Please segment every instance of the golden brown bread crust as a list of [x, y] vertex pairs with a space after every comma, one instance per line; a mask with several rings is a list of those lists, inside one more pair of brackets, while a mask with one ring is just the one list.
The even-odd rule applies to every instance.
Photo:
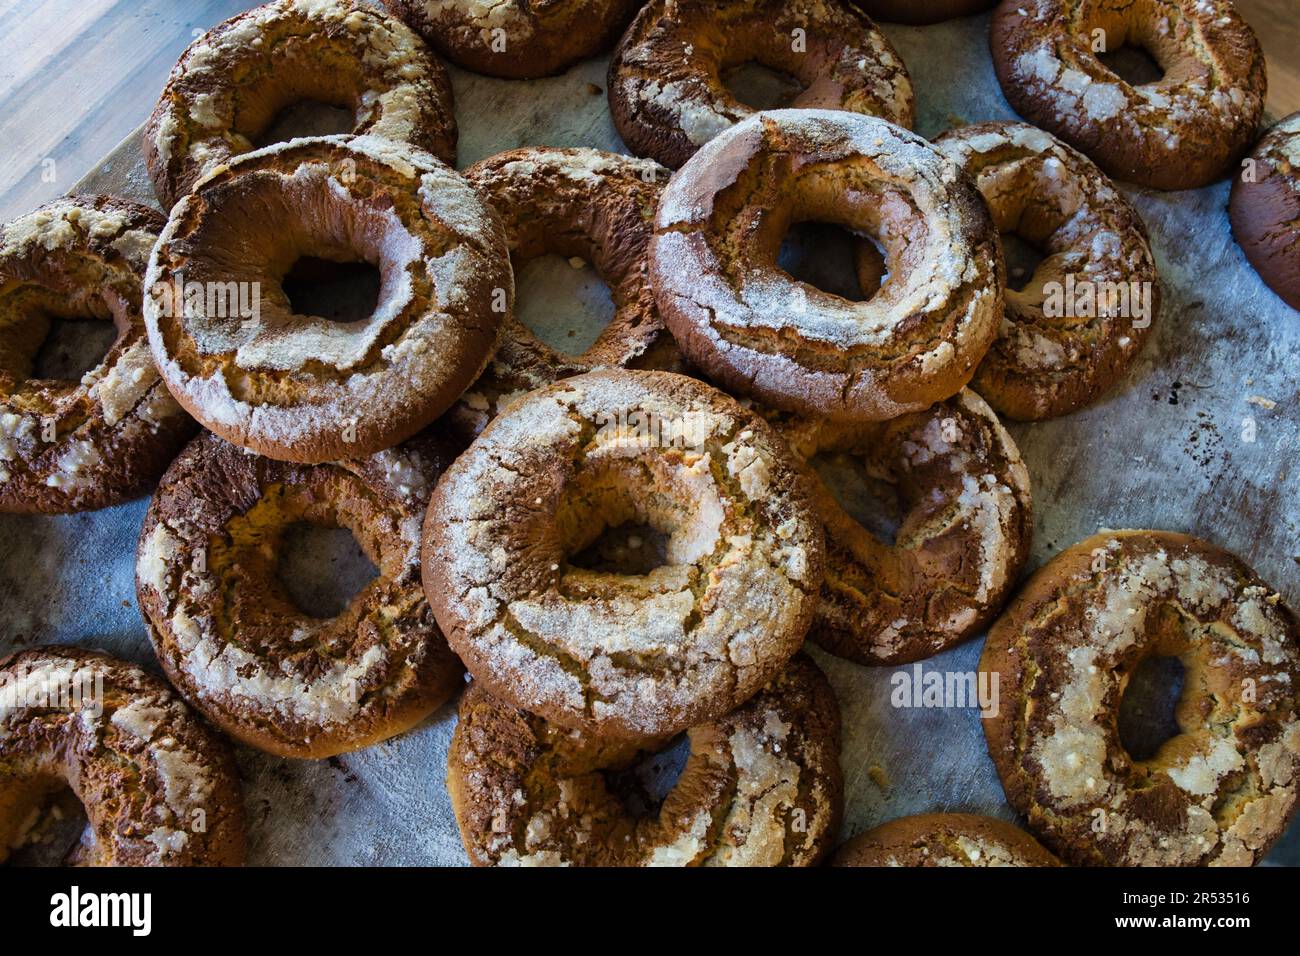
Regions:
[[917, 25], [931, 24], [961, 17], [971, 16], [997, 6], [998, 0], [851, 0], [855, 5], [861, 8], [873, 18], [881, 21]]
[[410, 28], [369, 4], [352, 0], [276, 0], [225, 21], [193, 42], [178, 61], [144, 131], [143, 150], [156, 193], [167, 210], [208, 172], [250, 150], [283, 109], [303, 100], [313, 100], [353, 110], [356, 117], [352, 132], [407, 142], [454, 165], [457, 139], [450, 81], [443, 66]]
[[[990, 40], [995, 70], [1008, 102], [1024, 119], [1054, 134], [1095, 161], [1109, 176], [1160, 189], [1195, 188], [1221, 178], [1249, 148], [1262, 115], [1267, 88], [1264, 56], [1255, 34], [1228, 0], [1004, 0], [993, 15]], [[1146, 48], [1166, 72], [1158, 82], [1133, 86], [1106, 67], [1093, 52], [1094, 35], [1103, 30], [1107, 49], [1115, 51], [1127, 43]]]
[[1057, 867], [1063, 864], [1030, 835], [1017, 827], [999, 819], [967, 813], [934, 813], [914, 815], [889, 821], [848, 841], [837, 849], [830, 865], [839, 867]]
[[1161, 299], [1160, 282], [1143, 221], [1129, 202], [1090, 160], [1040, 129], [1015, 122], [985, 122], [950, 131], [936, 139], [936, 146], [965, 171], [983, 195], [999, 233], [1014, 233], [1047, 255], [1023, 289], [1005, 289], [1006, 306], [1000, 334], [975, 374], [973, 385], [1001, 414], [1017, 420], [1041, 420], [1063, 415], [1096, 401], [1123, 376], [1144, 345], [1158, 316]]
[[1002, 606], [1028, 556], [1032, 537], [1032, 512], [1029, 477], [1016, 446], [987, 404], [975, 393], [965, 389], [954, 398], [888, 422], [853, 424], [780, 416], [773, 421], [801, 463], [821, 454], [847, 455], [864, 475], [895, 487], [904, 512], [893, 544], [881, 541], [846, 512], [809, 466], [814, 505], [827, 531], [827, 571], [810, 639], [834, 654], [867, 665], [901, 664], [928, 657], [981, 631]]
[[475, 865], [686, 866], [809, 866], [817, 864], [834, 840], [842, 810], [843, 782], [839, 762], [840, 722], [838, 705], [829, 684], [811, 659], [800, 653], [766, 686], [734, 712], [688, 730], [690, 754], [678, 780], [660, 804], [630, 788], [650, 812], [632, 813], [620, 795], [619, 776], [646, 754], [667, 745], [668, 739], [638, 744], [609, 742], [562, 730], [494, 698], [475, 681], [465, 693], [450, 751], [447, 784], [467, 852]]
[[[674, 733], [732, 710], [774, 676], [804, 641], [823, 574], [822, 531], [808, 503], [808, 490], [782, 441], [760, 417], [705, 383], [669, 372], [613, 370], [576, 376], [530, 393], [507, 407], [445, 474], [432, 499], [424, 531], [424, 583], [439, 623], [470, 672], [494, 695], [562, 726], [609, 738], [642, 738]], [[664, 538], [663, 563], [639, 573], [594, 569], [577, 558], [609, 528], [647, 525]]]
[[1254, 164], [1251, 180], [1246, 180], [1244, 171], [1234, 179], [1229, 201], [1229, 216], [1234, 236], [1248, 259], [1265, 283], [1292, 308], [1300, 311], [1300, 111], [1280, 120], [1255, 146], [1251, 153]]
[[[337, 136], [299, 139], [242, 156], [212, 174], [175, 206], [154, 254], [146, 280], [145, 321], [156, 362], [172, 394], [207, 428], [230, 441], [276, 459], [314, 463], [366, 456], [412, 436], [446, 410], [485, 367], [513, 302], [513, 278], [501, 223], [462, 177], [428, 154], [407, 145], [373, 137]], [[382, 277], [377, 306], [367, 321], [345, 323], [296, 314], [280, 283], [300, 256], [374, 263]], [[257, 306], [249, 316], [229, 306], [233, 295], [216, 293], [235, 288]]]
[[190, 712], [164, 682], [136, 666], [99, 652], [72, 647], [42, 646], [0, 659], [0, 862], [25, 841], [53, 796], [66, 785], [84, 805], [88, 828], [67, 862], [93, 866], [238, 866], [244, 862], [244, 819], [241, 787], [233, 756], [227, 743]]
[[452, 63], [481, 74], [511, 79], [528, 79], [558, 74], [577, 62], [599, 54], [610, 47], [635, 13], [639, 0], [441, 0], [381, 0], [390, 11], [407, 22]]
[[[985, 735], [1008, 799], [1040, 839], [1066, 862], [1079, 865], [1250, 865], [1263, 858], [1293, 816], [1300, 779], [1300, 723], [1296, 698], [1300, 679], [1300, 630], [1279, 597], [1233, 555], [1186, 535], [1159, 531], [1102, 532], [1060, 553], [1033, 577], [989, 633], [980, 666], [981, 672], [998, 675], [1001, 705], [996, 715], [984, 720]], [[1147, 760], [1132, 759], [1119, 741], [1118, 710], [1131, 674], [1144, 659], [1177, 655], [1185, 667], [1186, 683], [1175, 713], [1180, 731]]]
[[[130, 499], [149, 488], [196, 428], [193, 421], [169, 395], [153, 364], [141, 315], [141, 291], [150, 252], [165, 221], [151, 209], [108, 196], [61, 198], [5, 225], [0, 233], [0, 512], [64, 513], [105, 507]], [[34, 362], [55, 318], [95, 318], [114, 323], [117, 336], [102, 360], [78, 381], [33, 378]]]
[[611, 113], [620, 136], [634, 154], [648, 156], [673, 169], [680, 167], [709, 139], [755, 112], [731, 95], [721, 76], [727, 67], [753, 60], [797, 78], [804, 90], [789, 104], [796, 108], [845, 110], [874, 115], [910, 129], [915, 119], [914, 95], [906, 68], [884, 34], [861, 12], [842, 0], [653, 0], [644, 6], [620, 42], [610, 65], [607, 85]]
[[[447, 443], [431, 430], [402, 445], [362, 460], [307, 466], [272, 461], [246, 452], [207, 433], [194, 441], [166, 474], [146, 516], [137, 551], [137, 598], [164, 671], [189, 702], [228, 734], [249, 745], [281, 756], [320, 758], [367, 746], [407, 730], [445, 702], [458, 687], [463, 670], [441, 636], [421, 589], [419, 561], [420, 525], [431, 488], [452, 456]], [[305, 613], [289, 598], [276, 572], [283, 531], [295, 521], [348, 528], [379, 572], [338, 616], [321, 620]]]
[[[789, 412], [841, 420], [882, 420], [926, 408], [964, 387], [998, 332], [1004, 274], [1001, 244], [982, 198], [962, 172], [922, 138], [876, 118], [843, 111], [779, 110], [758, 114], [718, 135], [673, 177], [660, 202], [651, 249], [651, 279], [660, 311], [686, 357], [727, 389]], [[789, 225], [808, 219], [881, 237], [891, 277], [870, 300], [855, 303], [793, 279], [775, 263]]]
[[478, 162], [464, 174], [501, 218], [515, 269], [528, 260], [547, 253], [590, 261], [610, 292], [616, 313], [589, 348], [578, 354], [563, 353], [543, 342], [516, 318], [509, 319], [499, 347], [485, 372], [453, 407], [448, 417], [470, 438], [478, 434], [502, 407], [518, 395], [562, 378], [603, 368], [620, 367], [682, 370], [682, 358], [658, 314], [648, 280], [648, 251], [656, 205], [669, 172], [655, 162], [589, 149], [531, 147], [504, 152]]

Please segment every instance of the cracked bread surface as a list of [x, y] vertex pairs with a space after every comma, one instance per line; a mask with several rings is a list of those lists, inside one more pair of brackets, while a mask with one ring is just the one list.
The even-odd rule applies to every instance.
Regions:
[[[471, 673], [495, 695], [558, 724], [609, 737], [650, 737], [679, 731], [730, 711], [772, 678], [801, 644], [809, 626], [823, 572], [822, 531], [809, 505], [807, 486], [781, 440], [760, 417], [706, 384], [675, 373], [621, 370], [587, 373], [535, 391], [509, 405], [444, 475], [431, 501], [424, 533], [424, 582], [441, 627]], [[663, 563], [639, 573], [585, 568], [571, 560], [610, 529], [646, 524], [664, 539]]]
[[[496, 216], [462, 177], [428, 153], [374, 136], [332, 136], [299, 139], [244, 155], [215, 170], [175, 206], [152, 257], [146, 279], [145, 321], [155, 361], [175, 398], [208, 429], [231, 442], [276, 459], [315, 463], [365, 456], [409, 438], [442, 414], [484, 369], [513, 305], [514, 285], [504, 235]], [[302, 257], [373, 264], [381, 275], [377, 305], [366, 320], [346, 322], [297, 313], [280, 283]], [[257, 308], [233, 309], [228, 288], [236, 291]]]
[[16, 653], [0, 661], [0, 862], [29, 839], [50, 802], [63, 788], [69, 788], [86, 809], [87, 825], [79, 844], [65, 862], [87, 866], [233, 866], [243, 864], [244, 816], [239, 775], [229, 745], [190, 711], [165, 682], [132, 664], [97, 651], [65, 646], [44, 646]]
[[1138, 356], [1158, 318], [1161, 299], [1160, 280], [1143, 221], [1127, 199], [1089, 159], [1042, 130], [1016, 122], [986, 122], [951, 130], [936, 140], [936, 146], [966, 171], [983, 195], [999, 233], [1014, 233], [1046, 254], [1023, 289], [1005, 289], [1005, 309], [998, 337], [977, 370], [972, 385], [1002, 414], [1020, 421], [1058, 417], [1096, 401], [1119, 381]]
[[[149, 208], [103, 195], [60, 198], [6, 224], [0, 232], [0, 512], [63, 513], [101, 508], [126, 501], [148, 489], [195, 430], [194, 422], [166, 391], [150, 353], [141, 312], [142, 287], [150, 253], [166, 220]], [[78, 380], [41, 378], [36, 375], [36, 360], [55, 318], [102, 320], [113, 324], [117, 335], [105, 355]]]
[[[651, 249], [651, 279], [661, 313], [686, 357], [727, 389], [789, 412], [843, 420], [883, 420], [925, 408], [956, 393], [968, 382], [996, 335], [1003, 306], [1004, 265], [999, 237], [981, 196], [961, 170], [923, 138], [874, 117], [831, 110], [777, 110], [760, 113], [718, 135], [672, 178], [660, 202]], [[788, 227], [800, 221], [826, 222], [876, 238], [884, 249], [890, 276], [870, 300], [851, 301], [792, 278], [776, 264]]]
[[[1244, 866], [1260, 861], [1288, 826], [1300, 786], [1300, 716], [1297, 712], [1300, 660], [1297, 623], [1278, 595], [1235, 557], [1208, 543], [1174, 532], [1134, 530], [1100, 533], [1063, 551], [1032, 578], [990, 631], [980, 664], [981, 673], [998, 674], [1002, 703], [996, 715], [983, 721], [987, 741], [1010, 805], [1026, 818], [1029, 828], [1066, 862], [1077, 865]], [[1134, 671], [1145, 659], [1177, 656], [1186, 671], [1184, 688], [1173, 713], [1179, 730], [1147, 759], [1132, 758], [1119, 740], [1119, 707]]]
[[143, 143], [146, 162], [158, 198], [167, 210], [209, 172], [250, 151], [283, 110], [301, 101], [317, 101], [352, 111], [352, 133], [409, 143], [453, 165], [457, 138], [450, 81], [443, 66], [413, 31], [375, 6], [354, 0], [275, 0], [232, 18], [195, 40], [177, 62], [146, 126]]
[[[1061, 138], [1117, 179], [1166, 190], [1197, 188], [1221, 178], [1249, 148], [1263, 113], [1267, 89], [1265, 57], [1256, 35], [1229, 0], [1007, 0], [993, 13], [989, 42], [996, 74], [1009, 103], [1025, 120]], [[1093, 52], [1099, 36], [1111, 52], [1127, 45], [1144, 48], [1164, 71], [1155, 82], [1133, 85], [1111, 70]]]
[[[165, 476], [145, 517], [137, 550], [137, 599], [159, 658], [170, 680], [194, 707], [234, 739], [276, 755], [317, 759], [364, 747], [407, 730], [447, 700], [458, 689], [463, 671], [439, 631], [420, 584], [420, 528], [429, 494], [452, 454], [447, 442], [432, 428], [404, 444], [363, 459], [308, 466], [265, 459], [206, 433], [189, 445]], [[347, 528], [378, 572], [337, 616], [320, 618], [298, 608], [277, 573], [287, 528], [298, 523]]]
[[618, 132], [633, 153], [650, 157], [676, 170], [714, 136], [755, 113], [728, 90], [722, 74], [730, 67], [752, 61], [794, 77], [802, 88], [789, 105], [795, 108], [844, 110], [877, 116], [909, 129], [915, 121], [914, 93], [905, 65], [883, 32], [852, 3], [835, 0], [653, 0], [645, 5], [622, 38], [610, 64], [607, 84], [610, 108]]
[[[866, 665], [894, 665], [926, 658], [981, 631], [998, 611], [1016, 583], [1029, 554], [1033, 524], [1029, 474], [1015, 444], [984, 400], [967, 388], [951, 399], [887, 422], [854, 424], [779, 415], [771, 419], [809, 474], [815, 507], [826, 528], [827, 569], [810, 639], [834, 654]], [[866, 478], [883, 482], [897, 493], [902, 517], [892, 542], [875, 535], [846, 511], [809, 463], [825, 455], [843, 456]]]
[[768, 685], [733, 712], [687, 730], [689, 755], [674, 785], [661, 800], [635, 792], [626, 779], [640, 759], [670, 742], [665, 739], [640, 743], [613, 742], [556, 726], [494, 698], [476, 680], [464, 695], [450, 752], [447, 783], [468, 855], [476, 866], [809, 866], [818, 863], [834, 839], [842, 811], [843, 783], [839, 761], [840, 713], [829, 683], [809, 657], [798, 653]]

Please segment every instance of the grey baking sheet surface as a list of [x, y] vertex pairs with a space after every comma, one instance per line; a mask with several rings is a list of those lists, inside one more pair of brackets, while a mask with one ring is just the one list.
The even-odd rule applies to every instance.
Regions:
[[[1152, 339], [1125, 381], [1097, 406], [1051, 423], [1010, 426], [1032, 475], [1036, 526], [1031, 568], [1099, 528], [1151, 527], [1191, 532], [1239, 553], [1296, 608], [1300, 608], [1300, 474], [1294, 466], [1300, 446], [1300, 319], [1259, 281], [1230, 237], [1225, 210], [1228, 186], [1222, 183], [1199, 191], [1165, 194], [1126, 188], [1148, 223], [1164, 286], [1164, 307]], [[411, 733], [370, 749], [322, 762], [285, 761], [241, 747], [239, 757], [250, 824], [250, 864], [461, 864], [465, 861], [444, 784], [446, 751], [455, 717], [449, 704]], [[95, 646], [155, 666], [134, 601], [134, 546], [146, 503], [139, 501], [99, 513], [55, 518], [0, 516], [0, 653], [33, 643], [66, 642]], [[894, 668], [866, 669], [813, 650], [836, 689], [844, 718], [843, 764], [847, 786], [845, 836], [892, 818], [923, 811], [968, 810], [1011, 819], [973, 709], [895, 709], [888, 703]], [[492, 80], [453, 70], [462, 166], [503, 149], [526, 145], [581, 145], [624, 151], [610, 120], [604, 94], [606, 58], [578, 66], [562, 77], [529, 83]], [[885, 27], [911, 71], [919, 104], [918, 131], [930, 137], [957, 123], [1014, 116], [997, 87], [987, 49], [986, 17], [921, 28]], [[128, 141], [76, 188], [153, 201], [135, 139]], [[925, 671], [973, 671], [983, 642], [978, 638], [921, 664]], [[1300, 864], [1300, 826], [1293, 826], [1269, 862]], [[598, 308], [599, 295], [553, 303], [562, 312]], [[566, 287], [540, 279], [524, 291]]]

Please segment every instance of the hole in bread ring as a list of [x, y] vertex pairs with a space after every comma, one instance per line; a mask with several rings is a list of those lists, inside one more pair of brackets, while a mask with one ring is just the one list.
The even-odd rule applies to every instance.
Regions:
[[[57, 200], [5, 225], [0, 246], [0, 511], [62, 513], [103, 507], [127, 500], [149, 487], [193, 431], [194, 424], [167, 392], [152, 362], [141, 314], [141, 290], [148, 258], [164, 220], [152, 209], [109, 197], [74, 197]], [[73, 379], [39, 378], [43, 346], [53, 325], [64, 319], [88, 319], [112, 329], [112, 343], [89, 370]], [[86, 342], [62, 340], [80, 357]]]
[[948, 131], [935, 144], [970, 176], [983, 195], [999, 233], [1016, 236], [1043, 254], [1029, 278], [1006, 289], [1004, 319], [1000, 333], [975, 375], [974, 386], [1000, 413], [1019, 420], [1040, 420], [1062, 415], [1095, 401], [1124, 375], [1147, 339], [1159, 313], [1161, 294], [1159, 278], [1143, 222], [1130, 203], [1089, 159], [1035, 127], [1013, 122], [988, 122]]
[[827, 529], [827, 573], [811, 639], [835, 654], [867, 665], [900, 664], [928, 657], [978, 632], [999, 608], [1027, 558], [1032, 529], [1029, 477], [1015, 445], [990, 408], [973, 392], [966, 390], [952, 399], [888, 422], [856, 425], [775, 415], [774, 422], [798, 458], [807, 464], [823, 453], [846, 453], [859, 468], [896, 489], [902, 514], [893, 541], [885, 540], [854, 519], [825, 482], [814, 476], [814, 504]]
[[[882, 420], [927, 406], [961, 388], [994, 337], [1002, 293], [1002, 263], [995, 231], [983, 201], [969, 181], [926, 140], [880, 120], [843, 111], [779, 110], [756, 115], [717, 136], [671, 179], [659, 206], [650, 260], [651, 277], [661, 313], [686, 357], [729, 389], [786, 411], [845, 420]], [[886, 279], [869, 300], [854, 302], [795, 280], [775, 264], [780, 245], [792, 222], [825, 222], [871, 238], [884, 250]]]
[[[587, 373], [535, 391], [508, 406], [453, 465], [433, 496], [424, 532], [425, 587], [440, 624], [471, 673], [494, 694], [553, 722], [615, 739], [673, 734], [736, 706], [774, 674], [804, 639], [822, 569], [821, 533], [786, 449], [765, 422], [726, 395], [694, 379], [671, 373], [623, 370]], [[594, 570], [570, 561], [610, 525], [646, 523], [664, 535], [666, 563], [640, 575]]]
[[[990, 40], [995, 70], [1005, 95], [1017, 113], [1088, 155], [1108, 174], [1122, 180], [1163, 189], [1195, 188], [1217, 180], [1247, 149], [1263, 113], [1266, 84], [1264, 54], [1254, 33], [1229, 0], [1097, 0], [1085, 4], [1060, 0], [1030, 0], [1024, 3], [1004, 3], [993, 15]], [[1159, 80], [1134, 86], [1108, 68], [1096, 54], [1127, 46], [1145, 48], [1164, 72]]]
[[682, 358], [659, 316], [646, 273], [654, 210], [669, 173], [655, 162], [591, 149], [531, 147], [498, 153], [470, 167], [465, 174], [502, 219], [516, 273], [522, 283], [529, 266], [553, 264], [552, 255], [589, 263], [607, 288], [613, 315], [591, 342], [581, 349], [555, 346], [559, 326], [570, 328], [577, 324], [572, 315], [583, 306], [577, 301], [558, 311], [547, 301], [545, 309], [517, 294], [517, 312], [537, 316], [550, 333], [545, 337], [514, 317], [509, 320], [500, 345], [486, 371], [452, 409], [451, 419], [462, 432], [474, 436], [507, 404], [520, 394], [569, 376], [604, 368], [624, 367], [681, 370]]
[[140, 668], [97, 651], [51, 646], [20, 652], [0, 661], [0, 792], [0, 863], [40, 833], [50, 803], [68, 792], [85, 808], [86, 825], [81, 842], [64, 862], [92, 866], [234, 866], [244, 862], [244, 822], [239, 777], [228, 744], [188, 710], [165, 683]]
[[[157, 194], [168, 209], [208, 173], [265, 143], [265, 135], [285, 112], [304, 101], [351, 115], [344, 132], [377, 136], [408, 143], [454, 164], [456, 141], [451, 85], [443, 67], [409, 27], [378, 9], [352, 1], [304, 4], [291, 0], [276, 0], [220, 24], [192, 43], [177, 63], [147, 125], [144, 138], [145, 159]], [[327, 127], [316, 132], [334, 133], [340, 130]]]
[[[999, 679], [1001, 707], [983, 726], [1009, 801], [1047, 845], [1069, 863], [1080, 865], [1250, 865], [1263, 857], [1288, 826], [1300, 784], [1300, 718], [1296, 690], [1300, 683], [1300, 631], [1281, 599], [1233, 555], [1183, 534], [1157, 531], [1103, 532], [1065, 550], [1037, 572], [990, 631], [980, 665], [981, 674]], [[1144, 759], [1135, 759], [1120, 742], [1119, 714], [1126, 691], [1144, 660], [1177, 656], [1185, 670], [1185, 685], [1174, 712], [1179, 732]]]
[[618, 776], [644, 753], [661, 749], [668, 739], [619, 744], [557, 728], [490, 695], [476, 680], [465, 692], [449, 757], [448, 786], [466, 850], [475, 865], [684, 866], [815, 866], [834, 838], [842, 805], [838, 708], [829, 684], [814, 663], [801, 653], [769, 684], [732, 713], [688, 730], [689, 754], [675, 784], [662, 799], [639, 808], [620, 798]]
[[[165, 476], [143, 524], [137, 559], [137, 596], [161, 662], [173, 683], [213, 723], [240, 741], [278, 755], [318, 758], [360, 748], [403, 732], [444, 702], [457, 686], [462, 671], [438, 630], [419, 584], [419, 527], [430, 490], [451, 452], [435, 434], [426, 432], [398, 447], [361, 460], [314, 466], [291, 465], [249, 454], [209, 434], [194, 440]], [[337, 615], [326, 618], [299, 609], [279, 576], [286, 530], [301, 522], [348, 529], [378, 572]]]
[[884, 34], [865, 15], [844, 0], [737, 0], [720, 3], [703, 0], [655, 0], [645, 5], [621, 40], [610, 65], [608, 85], [611, 111], [620, 136], [635, 154], [649, 156], [671, 168], [681, 167], [706, 141], [755, 112], [732, 94], [723, 78], [732, 69], [752, 62], [792, 78], [800, 89], [787, 104], [793, 108], [843, 110], [875, 115], [910, 129], [915, 117], [913, 90], [905, 66]]

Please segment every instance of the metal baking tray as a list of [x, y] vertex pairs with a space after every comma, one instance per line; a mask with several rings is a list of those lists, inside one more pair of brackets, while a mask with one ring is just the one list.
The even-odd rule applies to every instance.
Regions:
[[[1124, 186], [1148, 224], [1164, 288], [1164, 306], [1148, 345], [1124, 381], [1097, 405], [1053, 422], [1009, 425], [1032, 476], [1036, 528], [1030, 570], [1099, 528], [1150, 527], [1190, 532], [1241, 555], [1297, 609], [1300, 605], [1300, 318], [1261, 283], [1232, 239], [1226, 220], [1227, 182], [1194, 191], [1167, 194]], [[292, 761], [238, 748], [250, 829], [248, 861], [253, 864], [466, 864], [444, 782], [447, 748], [455, 718], [454, 703], [443, 707], [415, 730], [375, 747], [325, 761]], [[925, 811], [964, 810], [1013, 819], [984, 743], [977, 708], [899, 708], [889, 701], [900, 674], [974, 671], [983, 641], [978, 638], [921, 663], [901, 668], [865, 668], [812, 650], [837, 692], [844, 720], [843, 764], [847, 788], [844, 837], [898, 816]], [[146, 500], [98, 512], [64, 517], [0, 516], [0, 652], [56, 641], [98, 647], [157, 669], [134, 598], [134, 548]], [[524, 145], [588, 146], [623, 152], [604, 98], [607, 57], [580, 64], [561, 77], [529, 82], [495, 80], [453, 69], [462, 167], [498, 151]], [[931, 137], [958, 123], [1015, 117], [999, 90], [988, 53], [986, 16], [921, 28], [885, 26], [910, 71], [918, 97], [918, 132]], [[609, 311], [608, 297], [591, 271], [546, 258], [521, 272], [523, 318], [552, 340], [566, 330], [546, 327], [546, 316], [563, 316], [580, 341]], [[130, 137], [75, 187], [73, 192], [102, 192], [155, 204], [136, 135]], [[310, 542], [314, 560], [291, 555], [291, 564], [311, 568], [322, 591], [337, 577], [354, 578], [362, 561], [354, 547], [331, 540]], [[1267, 862], [1300, 864], [1300, 825], [1293, 825]]]

